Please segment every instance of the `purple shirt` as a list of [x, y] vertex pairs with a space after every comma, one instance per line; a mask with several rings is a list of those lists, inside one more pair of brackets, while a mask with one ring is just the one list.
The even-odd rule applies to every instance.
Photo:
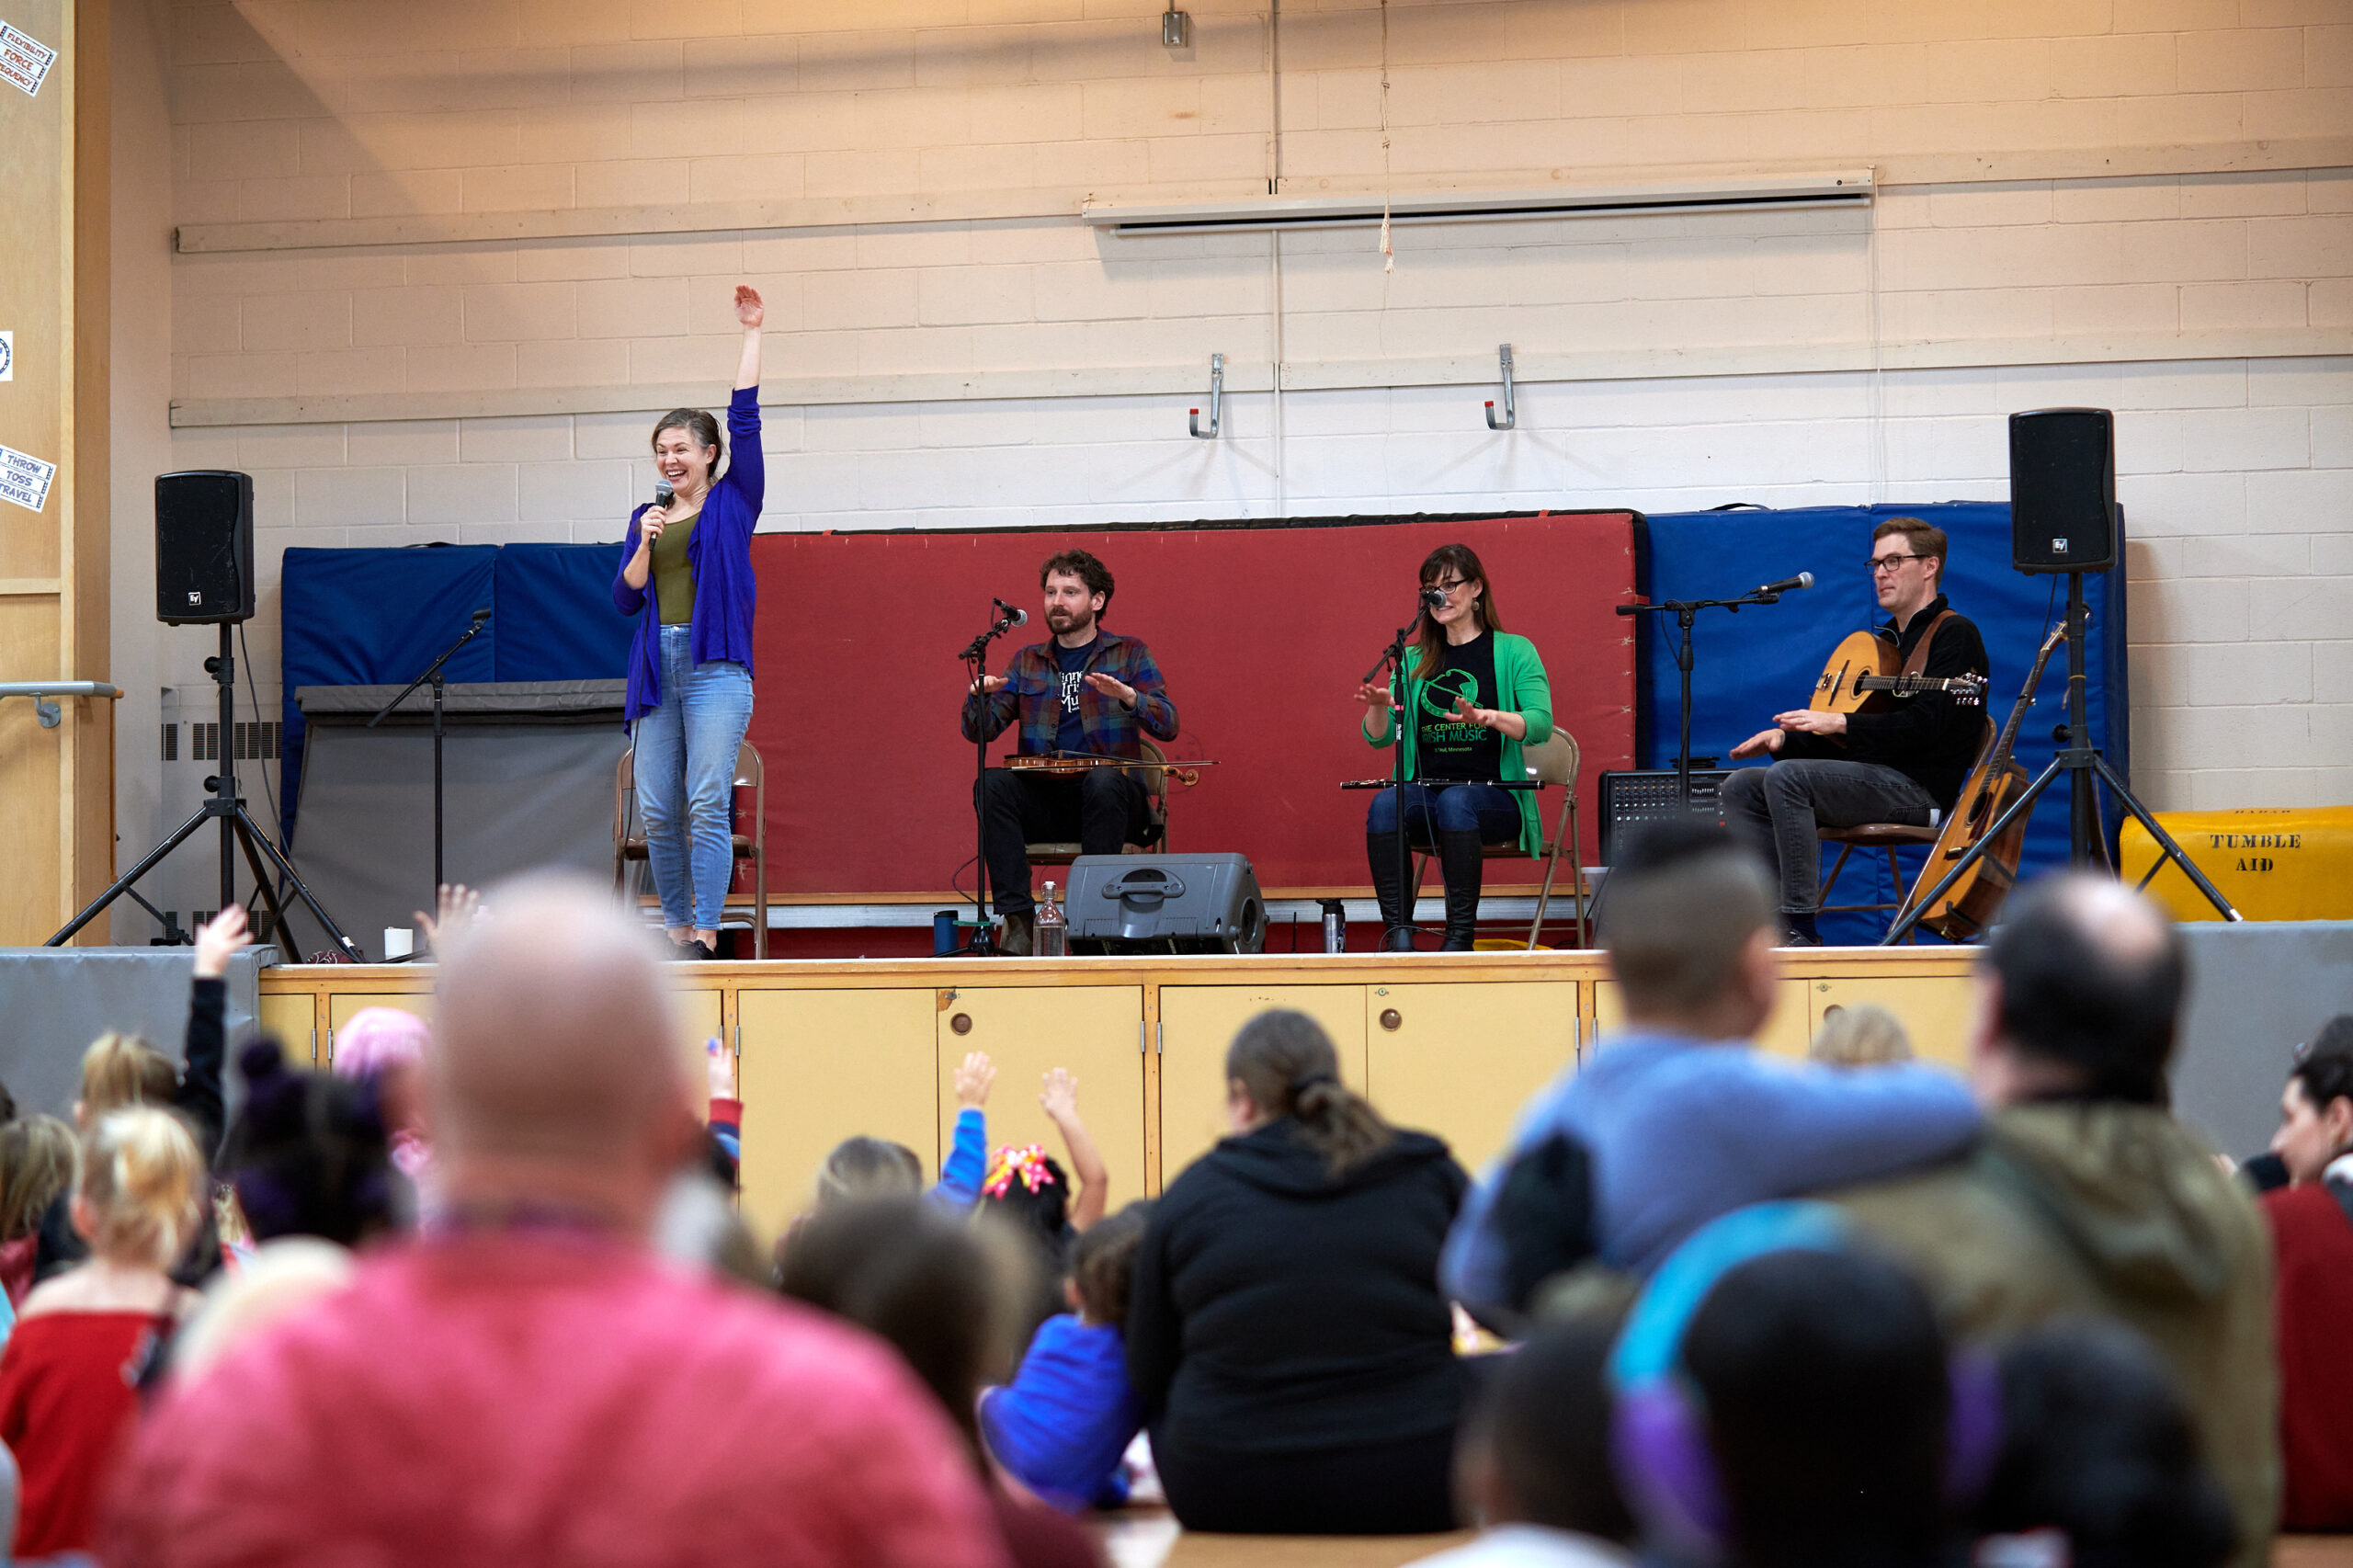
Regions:
[[[694, 662], [730, 661], [753, 668], [753, 627], [757, 585], [747, 548], [765, 502], [765, 470], [756, 387], [733, 391], [726, 417], [733, 455], [723, 474], [711, 484], [686, 550], [696, 585], [688, 633]], [[625, 723], [661, 705], [659, 609], [650, 578], [646, 588], [631, 587], [618, 571], [611, 596], [618, 612], [639, 617], [628, 660]], [[620, 554], [622, 573], [637, 550], [640, 519], [647, 505], [632, 511]]]

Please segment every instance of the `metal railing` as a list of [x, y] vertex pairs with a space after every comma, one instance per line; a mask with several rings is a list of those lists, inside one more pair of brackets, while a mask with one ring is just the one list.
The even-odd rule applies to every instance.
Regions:
[[0, 682], [0, 699], [20, 696], [33, 698], [38, 721], [43, 728], [55, 728], [62, 722], [62, 708], [52, 698], [80, 697], [111, 699], [119, 699], [123, 694], [117, 687], [104, 682], [73, 680]]

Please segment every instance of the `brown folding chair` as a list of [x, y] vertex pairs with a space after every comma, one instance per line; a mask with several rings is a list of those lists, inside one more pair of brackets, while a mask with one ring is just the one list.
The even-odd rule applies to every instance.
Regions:
[[[764, 764], [756, 749], [748, 740], [740, 744], [732, 787], [752, 789], [755, 797], [750, 834], [732, 834], [733, 858], [754, 863], [753, 935], [756, 960], [767, 957], [767, 908], [765, 854], [765, 794]], [[614, 825], [613, 829], [615, 894], [625, 892], [630, 865], [649, 860], [646, 838], [631, 831], [634, 822], [633, 745], [623, 752], [617, 766]]]
[[[1578, 840], [1576, 789], [1582, 756], [1574, 736], [1557, 726], [1550, 739], [1540, 744], [1521, 748], [1522, 763], [1541, 789], [1560, 789], [1563, 801], [1550, 835], [1533, 857], [1517, 842], [1483, 846], [1483, 859], [1542, 858], [1546, 870], [1527, 939], [1527, 949], [1533, 950], [1538, 943], [1560, 858], [1565, 852], [1572, 863], [1575, 911], [1573, 921], [1575, 947], [1589, 946], [1588, 903], [1580, 858], [1575, 850]], [[1418, 897], [1431, 855], [1427, 850], [1416, 849], [1410, 906]]]

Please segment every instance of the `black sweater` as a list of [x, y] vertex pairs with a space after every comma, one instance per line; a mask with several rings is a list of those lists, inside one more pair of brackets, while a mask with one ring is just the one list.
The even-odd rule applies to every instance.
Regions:
[[1439, 1253], [1469, 1182], [1440, 1140], [1404, 1131], [1387, 1150], [1335, 1181], [1323, 1156], [1299, 1140], [1297, 1123], [1285, 1119], [1222, 1142], [1165, 1189], [1136, 1255], [1125, 1344], [1130, 1375], [1146, 1407], [1155, 1441], [1199, 1456], [1325, 1452], [1403, 1441], [1450, 1429], [1461, 1413], [1463, 1380], [1451, 1346], [1450, 1308], [1436, 1279]]
[[[1922, 786], [1943, 809], [1950, 810], [1977, 756], [1986, 723], [1986, 707], [1964, 705], [1939, 692], [1893, 698], [1885, 711], [1849, 714], [1845, 737], [1824, 737], [1794, 733], [1786, 736], [1779, 756], [1878, 763], [1897, 769]], [[1921, 673], [1933, 678], [1990, 673], [1986, 652], [1978, 628], [1957, 614], [1935, 636]], [[1893, 645], [1900, 658], [1908, 658], [1928, 626], [1949, 607], [1940, 594], [1899, 633], [1893, 619], [1876, 630]]]

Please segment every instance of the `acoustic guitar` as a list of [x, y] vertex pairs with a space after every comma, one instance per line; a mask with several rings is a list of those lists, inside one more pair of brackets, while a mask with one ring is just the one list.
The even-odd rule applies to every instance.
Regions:
[[1902, 661], [1893, 642], [1872, 631], [1859, 631], [1846, 637], [1834, 651], [1818, 679], [1808, 706], [1814, 710], [1842, 713], [1872, 712], [1888, 706], [1893, 697], [1942, 692], [1962, 706], [1981, 704], [1987, 685], [1985, 677], [1974, 675], [1938, 677], [1901, 673]]
[[[2029, 783], [2028, 772], [2013, 759], [2014, 743], [2051, 655], [2067, 633], [2063, 621], [2041, 645], [2019, 698], [2006, 724], [1968, 776], [1918, 878], [1897, 917], [1916, 905], [1984, 835]], [[2016, 881], [2027, 824], [2024, 815], [2013, 823], [1917, 923], [1954, 942], [1968, 940], [1986, 930]]]

